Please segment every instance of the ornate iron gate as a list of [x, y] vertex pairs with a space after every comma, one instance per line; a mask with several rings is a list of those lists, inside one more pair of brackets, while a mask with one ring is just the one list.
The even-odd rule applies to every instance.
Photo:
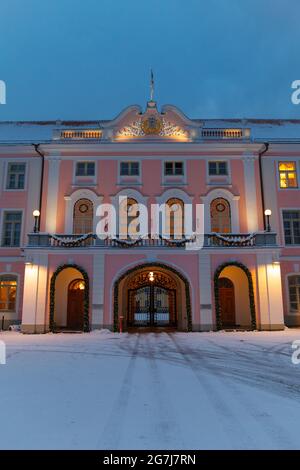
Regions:
[[151, 284], [140, 288], [129, 291], [129, 324], [132, 326], [175, 326], [176, 322], [175, 299], [175, 290], [162, 287]]

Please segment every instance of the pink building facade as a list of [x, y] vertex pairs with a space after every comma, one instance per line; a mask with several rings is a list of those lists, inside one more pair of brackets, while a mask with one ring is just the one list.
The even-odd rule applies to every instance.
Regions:
[[[3, 328], [20, 323], [23, 333], [42, 333], [52, 331], [106, 328], [118, 330], [121, 324], [123, 328], [175, 328], [182, 331], [205, 331], [221, 329], [245, 329], [278, 330], [300, 324], [300, 121], [226, 120], [189, 119], [176, 107], [168, 105], [159, 110], [154, 101], [149, 101], [144, 111], [138, 105], [127, 108], [115, 120], [80, 122], [0, 122], [0, 319]], [[131, 222], [137, 219], [131, 211], [135, 204], [149, 208], [149, 226], [152, 221], [151, 204], [165, 204], [171, 208], [168, 237], [160, 224], [155, 240], [151, 235], [122, 238], [119, 232], [122, 216], [118, 202], [120, 197], [127, 197], [124, 211]], [[188, 249], [189, 234], [186, 227], [191, 214], [180, 209], [190, 205], [194, 221], [197, 203], [204, 208], [202, 249]], [[116, 210], [117, 234], [100, 239], [95, 233], [101, 217], [97, 211], [101, 204], [111, 204]], [[178, 238], [173, 227], [181, 221], [184, 234]], [[270, 210], [271, 215], [265, 216], [265, 210]], [[39, 216], [32, 217], [35, 210]]]

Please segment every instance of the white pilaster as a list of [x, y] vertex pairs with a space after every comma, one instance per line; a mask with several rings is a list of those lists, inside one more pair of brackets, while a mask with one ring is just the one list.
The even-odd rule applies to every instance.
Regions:
[[48, 254], [36, 254], [31, 258], [26, 258], [33, 263], [25, 266], [25, 268], [23, 302], [22, 317], [22, 331], [25, 333], [44, 333], [48, 328], [48, 322], [46, 318], [47, 279], [48, 279]]
[[27, 164], [27, 180], [28, 195], [27, 202], [27, 217], [25, 223], [25, 242], [27, 245], [27, 234], [33, 231], [34, 224], [33, 211], [37, 209], [39, 211], [39, 199], [40, 191], [41, 173], [41, 169], [42, 163], [40, 158], [35, 158], [29, 160]]
[[57, 215], [57, 204], [58, 198], [59, 180], [59, 176], [60, 162], [61, 160], [59, 156], [55, 155], [46, 158], [48, 165], [48, 183], [47, 200], [46, 221], [46, 225], [45, 230], [49, 233], [56, 233]]
[[200, 330], [209, 330], [213, 329], [212, 301], [211, 282], [211, 264], [210, 255], [206, 254], [200, 253], [198, 257], [199, 267], [199, 281], [200, 303]]
[[70, 234], [73, 233], [73, 216], [72, 205], [73, 207], [72, 199], [70, 196], [66, 196], [64, 197], [65, 203], [65, 232], [66, 234]]
[[94, 254], [93, 263], [93, 267], [92, 304], [92, 328], [99, 328], [103, 327], [103, 312], [104, 290], [104, 279], [105, 259], [105, 255], [101, 253]]
[[257, 274], [258, 294], [260, 310], [260, 328], [264, 330], [276, 330], [284, 328], [284, 318], [282, 296], [281, 271], [279, 264], [273, 262], [273, 257], [272, 253], [263, 253], [257, 255]]
[[247, 220], [248, 232], [254, 232], [258, 231], [257, 201], [256, 190], [255, 165], [256, 158], [251, 152], [250, 154], [246, 153], [243, 157], [244, 171], [245, 197], [247, 216]]

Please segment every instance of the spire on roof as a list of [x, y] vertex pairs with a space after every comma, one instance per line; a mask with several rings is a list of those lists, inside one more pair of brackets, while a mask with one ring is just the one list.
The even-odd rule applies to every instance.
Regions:
[[154, 78], [153, 71], [151, 68], [150, 83], [150, 101], [153, 101], [154, 93]]

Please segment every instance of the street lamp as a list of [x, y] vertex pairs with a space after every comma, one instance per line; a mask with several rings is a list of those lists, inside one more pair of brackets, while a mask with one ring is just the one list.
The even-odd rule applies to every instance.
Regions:
[[265, 215], [267, 220], [266, 226], [267, 228], [266, 227], [267, 232], [270, 232], [271, 230], [270, 221], [270, 217], [272, 213], [273, 212], [269, 209], [266, 209], [264, 212]]
[[37, 233], [39, 230], [39, 223], [40, 211], [38, 210], [34, 210], [33, 212], [33, 216], [35, 220], [34, 229], [33, 228], [34, 233]]

